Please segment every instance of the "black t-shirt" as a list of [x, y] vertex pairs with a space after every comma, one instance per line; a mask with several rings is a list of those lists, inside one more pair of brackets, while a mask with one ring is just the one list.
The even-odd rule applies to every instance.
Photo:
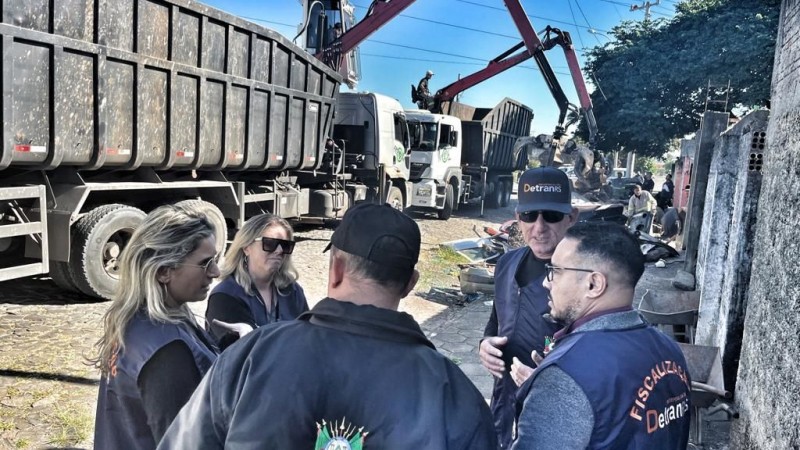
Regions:
[[521, 263], [515, 275], [515, 278], [519, 287], [522, 288], [527, 286], [535, 280], [540, 279], [546, 269], [545, 269], [544, 264], [550, 264], [550, 259], [544, 260], [537, 259], [531, 250]]

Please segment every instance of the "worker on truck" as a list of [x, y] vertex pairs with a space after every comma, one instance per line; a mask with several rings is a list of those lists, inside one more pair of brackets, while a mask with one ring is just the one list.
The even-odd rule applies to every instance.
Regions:
[[423, 78], [419, 82], [417, 86], [416, 93], [417, 100], [414, 100], [421, 109], [429, 109], [431, 105], [433, 98], [430, 92], [429, 87], [429, 80], [435, 74], [430, 70], [428, 70]]

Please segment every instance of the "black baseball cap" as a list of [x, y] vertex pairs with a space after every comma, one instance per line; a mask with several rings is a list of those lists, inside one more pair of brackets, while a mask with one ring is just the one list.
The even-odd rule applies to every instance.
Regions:
[[566, 173], [558, 169], [550, 167], [541, 167], [525, 171], [520, 177], [518, 187], [518, 205], [516, 209], [517, 213], [533, 211], [555, 211], [568, 214], [572, 211], [571, 196], [571, 183]]
[[415, 221], [401, 212], [387, 204], [380, 205], [369, 203], [362, 203], [347, 210], [340, 224], [334, 232], [330, 242], [324, 251], [330, 250], [331, 245], [343, 251], [386, 266], [401, 269], [413, 269], [418, 261], [420, 251], [421, 239], [419, 228]]

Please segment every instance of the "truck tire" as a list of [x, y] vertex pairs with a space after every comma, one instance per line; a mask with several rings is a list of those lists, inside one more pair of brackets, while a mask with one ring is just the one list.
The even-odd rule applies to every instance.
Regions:
[[72, 241], [72, 250], [69, 267], [74, 282], [79, 291], [89, 296], [110, 299], [117, 287], [119, 271], [118, 258], [130, 239], [134, 231], [144, 220], [146, 214], [137, 208], [120, 204], [112, 204], [97, 207], [84, 216], [73, 226]]
[[503, 187], [504, 185], [502, 181], [488, 183], [491, 191], [488, 197], [487, 202], [488, 208], [498, 208], [501, 206], [502, 202], [504, 188]]
[[227, 225], [224, 216], [218, 207], [211, 203], [206, 201], [195, 199], [191, 199], [178, 202], [176, 206], [194, 209], [203, 213], [215, 228], [216, 248], [218, 255], [224, 254], [227, 244]]
[[502, 182], [503, 189], [502, 190], [502, 196], [500, 206], [503, 207], [507, 207], [509, 203], [512, 189], [511, 182], [506, 180]]
[[397, 186], [392, 186], [389, 191], [387, 198], [386, 203], [401, 212], [404, 210], [403, 200], [403, 196], [401, 191]]
[[454, 201], [454, 190], [453, 185], [447, 184], [445, 192], [445, 198], [444, 205], [443, 209], [437, 211], [438, 218], [441, 220], [448, 220], [451, 216], [453, 211]]
[[53, 282], [62, 289], [74, 292], [80, 292], [76, 285], [71, 274], [68, 262], [49, 260], [49, 274]]

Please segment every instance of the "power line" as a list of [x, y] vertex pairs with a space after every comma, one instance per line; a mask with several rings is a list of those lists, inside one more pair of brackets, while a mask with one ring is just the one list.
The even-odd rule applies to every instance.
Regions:
[[[582, 26], [575, 23], [572, 23], [550, 18], [539, 16], [527, 14], [528, 17], [546, 21], [553, 23], [558, 23], [562, 24], [575, 26], [579, 28], [589, 28], [591, 27]], [[501, 11], [508, 11], [505, 8], [495, 7], [483, 4], [468, 0], [454, 0], [458, 2], [474, 5], [485, 8], [490, 9]], [[602, 30], [598, 29], [598, 31], [604, 32], [608, 33], [608, 30]]]
[[[403, 57], [391, 55], [384, 55], [368, 53], [361, 53], [362, 56], [366, 56], [389, 59], [413, 61], [422, 62], [442, 64], [451, 64], [477, 66], [484, 66], [485, 64], [474, 62], [465, 62], [455, 61], [437, 60], [421, 58], [407, 57]], [[529, 70], [540, 71], [537, 67], [518, 65], [510, 68], [512, 69], [516, 68]], [[554, 71], [555, 74], [566, 76], [571, 76], [571, 74], [564, 72]]]
[[285, 23], [272, 21], [264, 19], [245, 16], [238, 16], [241, 17], [241, 18], [256, 22], [270, 23], [271, 24], [283, 26], [285, 27], [296, 28], [296, 25], [288, 24]]
[[630, 6], [630, 4], [619, 1], [611, 0], [600, 0], [606, 3], [608, 3], [616, 5], [625, 6], [626, 8]]
[[469, 27], [454, 24], [445, 22], [428, 19], [401, 14], [400, 16], [406, 18], [450, 27], [480, 33], [491, 35], [518, 40], [520, 39], [519, 36], [513, 36]]
[[[591, 25], [579, 2], [579, 0], [575, 0], [576, 5], [587, 24], [590, 27], [590, 31], [594, 29]], [[595, 38], [597, 40], [598, 44], [602, 45], [602, 43], [596, 33], [590, 32]]]
[[[488, 63], [486, 59], [446, 52], [445, 52], [417, 47], [402, 44], [398, 44], [370, 39], [367, 41], [371, 42], [386, 45], [403, 48], [419, 51], [425, 52], [466, 59], [475, 61], [479, 61], [484, 65]], [[559, 73], [565, 75], [570, 75], [565, 73]]]
[[[571, 14], [574, 22], [575, 22], [575, 26], [577, 26], [577, 20], [575, 16], [574, 11], [572, 7], [572, 0], [568, 0], [568, 3]], [[586, 48], [586, 47], [582, 39], [582, 38], [579, 28], [577, 34], [582, 48]]]
[[[483, 65], [489, 62], [485, 59], [427, 49], [405, 45], [371, 39], [368, 39], [364, 42], [369, 42], [421, 51], [474, 60], [482, 64], [472, 63], [469, 64]], [[421, 18], [404, 16], [413, 19], [451, 26], [457, 28], [462, 28], [470, 31], [494, 35], [510, 38], [515, 40], [520, 38], [512, 36], [466, 27]], [[294, 25], [259, 18], [244, 16], [239, 16], [248, 20], [273, 24], [291, 28], [295, 28]], [[405, 58], [397, 57], [397, 59], [412, 59], [410, 58]], [[555, 72], [564, 75], [569, 75], [562, 72]], [[433, 63], [438, 61], [429, 61]]]

